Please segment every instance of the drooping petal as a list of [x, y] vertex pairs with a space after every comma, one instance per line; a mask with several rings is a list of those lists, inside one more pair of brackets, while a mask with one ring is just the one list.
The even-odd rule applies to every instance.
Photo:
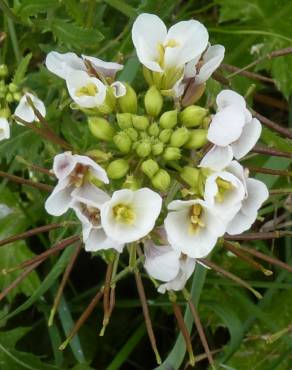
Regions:
[[224, 57], [225, 49], [222, 45], [214, 45], [209, 47], [203, 57], [203, 64], [200, 69], [198, 74], [196, 75], [195, 82], [197, 84], [201, 84], [207, 81], [216, 69], [218, 68], [222, 61]]
[[6, 118], [0, 117], [0, 141], [5, 139], [9, 139], [10, 137], [10, 127], [9, 123]]
[[209, 128], [207, 137], [209, 141], [219, 146], [226, 146], [230, 144], [239, 138], [242, 132], [245, 121], [245, 115], [243, 110], [240, 106], [232, 104], [228, 106], [216, 113], [213, 117]]
[[144, 266], [149, 275], [156, 279], [163, 281], [169, 281], [175, 278], [179, 272], [180, 264], [179, 257], [180, 259], [180, 253], [173, 250], [171, 246], [166, 245], [160, 246], [155, 245], [151, 242], [147, 242], [144, 248], [145, 257], [145, 261]]
[[219, 171], [223, 169], [228, 166], [231, 162], [233, 157], [233, 154], [231, 146], [227, 146], [223, 147], [214, 145], [206, 154], [201, 161], [199, 167], [203, 167], [212, 169], [216, 171]]
[[259, 121], [255, 118], [253, 118], [253, 119], [246, 123], [243, 128], [241, 135], [236, 141], [231, 144], [234, 156], [237, 159], [239, 159], [246, 155], [255, 145], [260, 137], [262, 129], [262, 127]]
[[218, 110], [220, 110], [230, 105], [238, 105], [244, 109], [246, 108], [246, 103], [244, 98], [239, 94], [231, 90], [225, 89], [227, 90], [223, 90], [217, 95], [216, 99], [216, 103], [218, 108]]
[[133, 43], [135, 47], [137, 55], [141, 63], [149, 69], [158, 72], [163, 72], [158, 62], [159, 56], [159, 45], [163, 45], [167, 34], [167, 30], [165, 25], [159, 17], [155, 15], [146, 13], [141, 13], [136, 19], [133, 25], [132, 32], [132, 37]]
[[83, 60], [74, 53], [70, 52], [66, 53], [60, 53], [53, 51], [47, 55], [45, 63], [48, 70], [63, 79], [66, 79], [71, 72], [75, 70], [80, 70], [85, 71], [86, 69]]
[[[178, 68], [183, 66], [187, 63], [201, 55], [206, 48], [208, 44], [208, 40], [209, 36], [207, 30], [201, 22], [194, 20], [190, 20], [188, 21], [183, 21], [179, 22], [171, 27], [168, 32], [165, 41], [164, 45], [166, 48], [165, 52], [164, 61], [166, 68]], [[175, 46], [166, 47], [174, 43]]]
[[87, 206], [94, 207], [100, 209], [102, 205], [110, 199], [109, 195], [94, 185], [88, 182], [83, 185], [83, 186], [79, 187], [74, 190], [73, 191], [71, 195], [74, 199], [87, 205]]
[[116, 250], [120, 253], [122, 252], [123, 248], [124, 245], [112, 240], [107, 236], [101, 226], [98, 228], [92, 228], [88, 237], [85, 241], [85, 250], [91, 252], [95, 252], [101, 250], [115, 249]]
[[66, 177], [72, 172], [76, 164], [76, 160], [74, 156], [71, 152], [65, 152], [60, 154], [59, 154], [54, 157], [53, 170], [54, 173], [59, 180], [63, 180]]
[[112, 82], [111, 87], [112, 87], [114, 92], [114, 96], [117, 98], [124, 96], [126, 93], [126, 88], [124, 84], [119, 81], [117, 81], [113, 83]]
[[100, 73], [105, 77], [107, 77], [114, 78], [117, 72], [123, 69], [123, 65], [117, 63], [111, 62], [107, 62], [95, 57], [84, 55], [82, 55], [83, 60], [88, 60], [96, 71]]
[[[46, 109], [44, 104], [42, 101], [32, 94], [26, 92], [20, 100], [18, 106], [17, 105], [14, 115], [29, 123], [36, 121], [39, 121], [34, 112], [32, 108], [29, 104], [27, 100], [27, 97], [29, 97], [35, 107], [40, 113], [44, 118], [46, 114]], [[16, 120], [16, 122], [21, 125], [23, 124], [16, 119]]]
[[190, 61], [191, 62], [186, 63], [184, 71], [184, 78], [187, 79], [192, 78], [196, 76], [197, 72], [196, 66], [200, 59], [200, 55], [198, 56]]
[[70, 208], [72, 204], [73, 199], [72, 201], [71, 193], [73, 189], [72, 187], [68, 186], [68, 182], [65, 178], [65, 180], [59, 182], [56, 186], [53, 191], [47, 199], [45, 203], [45, 208], [47, 212], [48, 213], [55, 216], [59, 216], [65, 213]]
[[110, 183], [106, 172], [102, 167], [89, 157], [88, 156], [74, 155], [74, 157], [77, 163], [84, 164], [82, 165], [87, 166], [90, 168], [91, 174], [99, 180], [106, 184]]

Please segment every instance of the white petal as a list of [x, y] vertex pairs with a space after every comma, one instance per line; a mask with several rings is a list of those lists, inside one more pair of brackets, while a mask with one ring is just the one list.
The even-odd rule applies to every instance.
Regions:
[[166, 68], [176, 67], [177, 68], [182, 66], [193, 59], [199, 57], [206, 48], [208, 44], [208, 38], [209, 38], [207, 30], [202, 23], [195, 20], [190, 20], [188, 21], [182, 21], [176, 24], [169, 29], [165, 42], [166, 47], [168, 42], [176, 41], [177, 46], [173, 47], [167, 47], [165, 51], [165, 55], [164, 60]]
[[184, 78], [188, 79], [191, 78], [195, 77], [197, 73], [196, 66], [200, 59], [200, 56], [197, 56], [199, 57], [193, 59], [185, 65], [184, 74]]
[[95, 69], [96, 71], [100, 73], [105, 77], [107, 77], [114, 78], [116, 73], [121, 70], [123, 69], [123, 65], [117, 63], [111, 62], [107, 62], [95, 57], [90, 56], [82, 55], [83, 60], [88, 60]]
[[68, 186], [68, 182], [65, 180], [61, 181], [59, 181], [59, 182], [51, 194], [47, 199], [45, 203], [45, 208], [47, 212], [48, 213], [55, 216], [59, 216], [65, 213], [70, 207], [73, 201], [71, 196], [72, 188]]
[[230, 144], [239, 138], [242, 132], [245, 121], [245, 117], [244, 110], [240, 106], [232, 104], [226, 107], [215, 114], [212, 119], [210, 126], [208, 130], [208, 140], [217, 145], [221, 146], [225, 146]]
[[247, 122], [244, 126], [241, 134], [238, 140], [237, 140], [231, 144], [235, 159], [239, 159], [246, 155], [254, 146], [260, 137], [262, 129], [262, 127], [259, 121], [255, 118], [254, 117], [251, 121]]
[[[92, 108], [97, 107], [103, 103], [106, 97], [106, 87], [101, 81], [94, 77], [90, 77], [86, 72], [82, 71], [72, 71], [67, 77], [66, 82], [69, 94], [74, 101], [80, 106], [86, 108]], [[86, 95], [77, 96], [76, 94], [78, 90], [84, 87], [89, 84], [94, 84], [98, 90], [94, 96]]]
[[10, 127], [9, 123], [6, 118], [0, 117], [0, 141], [5, 139], [9, 139], [10, 137]]
[[163, 281], [169, 281], [175, 278], [179, 272], [180, 264], [179, 259], [181, 254], [172, 249], [171, 246], [166, 245], [162, 246], [157, 246], [151, 243], [146, 243], [144, 248], [145, 256], [145, 261], [144, 266], [149, 275], [156, 279]]
[[[32, 102], [36, 109], [40, 112], [43, 117], [45, 117], [46, 113], [46, 109], [43, 102], [35, 96], [29, 93], [26, 93], [20, 100], [18, 106], [17, 106], [14, 114], [18, 117], [27, 122], [30, 123], [34, 121], [38, 121], [38, 118], [36, 117], [32, 108], [29, 104], [27, 100], [27, 96], [28, 97], [32, 100]], [[16, 119], [17, 123], [21, 124], [23, 123], [19, 123]]]
[[76, 162], [84, 165], [90, 167], [91, 174], [104, 183], [108, 184], [109, 182], [109, 180], [106, 172], [102, 167], [89, 157], [80, 155], [74, 155]]
[[47, 55], [45, 63], [48, 70], [63, 79], [66, 79], [68, 75], [74, 70], [81, 70], [85, 71], [86, 69], [83, 60], [74, 53], [70, 52], [64, 54], [53, 51]]
[[76, 160], [74, 156], [73, 156], [71, 152], [66, 152], [59, 154], [54, 157], [53, 170], [54, 173], [59, 180], [61, 180], [68, 176], [73, 170], [76, 164]]
[[233, 157], [233, 154], [231, 146], [222, 147], [220, 146], [216, 146], [216, 145], [212, 147], [210, 151], [208, 151], [201, 161], [199, 167], [203, 167], [212, 169], [218, 171], [222, 170], [223, 169], [228, 166], [231, 162]]
[[107, 237], [107, 236], [102, 228], [101, 227], [99, 228], [92, 228], [92, 229], [88, 237], [85, 241], [85, 250], [91, 252], [95, 252], [101, 250], [114, 249], [121, 253], [123, 249], [124, 244], [120, 244]]
[[166, 27], [162, 20], [157, 16], [152, 14], [142, 13], [136, 19], [133, 25], [132, 32], [132, 39], [139, 59], [141, 63], [151, 70], [159, 72], [163, 72], [157, 61], [159, 57], [159, 52], [158, 45], [164, 43], [167, 33]]
[[114, 92], [114, 96], [117, 98], [124, 96], [126, 93], [126, 88], [124, 84], [119, 81], [117, 81], [113, 83], [112, 82], [111, 87], [112, 87]]
[[246, 103], [244, 98], [239, 94], [231, 90], [222, 90], [217, 96], [216, 101], [218, 109], [219, 110], [220, 110], [230, 105], [238, 105], [243, 108], [245, 109], [246, 107]]
[[257, 212], [251, 213], [249, 215], [245, 215], [241, 209], [229, 223], [228, 223], [226, 231], [228, 234], [233, 235], [240, 234], [245, 231], [249, 229], [255, 221], [257, 216]]
[[224, 57], [225, 49], [222, 45], [214, 45], [209, 47], [203, 57], [203, 64], [198, 74], [197, 75], [195, 80], [196, 84], [201, 84], [208, 80], [215, 70], [218, 68], [222, 61]]
[[74, 199], [87, 205], [88, 206], [94, 207], [100, 209], [102, 205], [110, 199], [109, 195], [94, 185], [88, 182], [81, 186], [82, 187], [77, 188], [73, 191], [71, 195]]

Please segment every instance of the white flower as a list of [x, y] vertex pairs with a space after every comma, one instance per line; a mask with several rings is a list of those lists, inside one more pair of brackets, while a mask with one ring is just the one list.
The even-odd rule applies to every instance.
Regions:
[[60, 53], [53, 51], [47, 55], [45, 63], [48, 70], [65, 80], [72, 71], [87, 71], [83, 60], [74, 53], [70, 52], [66, 53]]
[[66, 82], [69, 93], [71, 97], [80, 107], [87, 108], [92, 108], [97, 107], [103, 104], [105, 100], [106, 96], [106, 86], [98, 79], [94, 77], [90, 77], [86, 72], [82, 71], [72, 71], [67, 77]]
[[0, 141], [5, 139], [9, 139], [10, 137], [10, 127], [9, 123], [6, 118], [0, 117]]
[[211, 209], [206, 202], [200, 199], [193, 200], [183, 201], [177, 200], [171, 202], [168, 207], [170, 211], [167, 216], [164, 223], [168, 239], [174, 249], [186, 254], [190, 257], [195, 258], [201, 258], [207, 256], [214, 247], [217, 241], [218, 237], [223, 235], [225, 231], [225, 226], [223, 222], [213, 214]]
[[71, 152], [65, 152], [54, 157], [53, 170], [59, 181], [51, 194], [47, 199], [45, 204], [45, 208], [48, 213], [55, 216], [59, 216], [66, 212], [71, 207], [74, 200], [72, 193], [75, 188], [79, 188], [85, 185], [87, 181], [87, 175], [89, 174], [93, 177], [105, 183], [109, 182], [107, 175], [104, 169], [91, 159], [89, 157], [77, 155], [72, 155]]
[[177, 291], [183, 289], [188, 279], [195, 269], [195, 260], [186, 256], [182, 256], [181, 253], [175, 250], [169, 245], [164, 245], [158, 246], [148, 239], [144, 244], [145, 261], [144, 266], [148, 274], [155, 279], [162, 281], [166, 283], [159, 286], [158, 291], [163, 294], [167, 290], [173, 290]]
[[264, 201], [268, 199], [269, 193], [266, 185], [262, 182], [256, 179], [248, 178], [248, 171], [245, 171], [241, 165], [237, 161], [232, 161], [227, 170], [232, 173], [240, 179], [244, 183], [245, 191], [245, 197], [242, 203], [241, 207], [234, 217], [228, 224], [226, 230], [228, 234], [232, 235], [239, 234], [249, 229], [256, 220], [258, 211]]
[[164, 23], [158, 16], [151, 14], [143, 13], [138, 16], [133, 24], [132, 33], [132, 39], [139, 59], [142, 64], [150, 70], [156, 72], [162, 72], [168, 69], [173, 68], [177, 69], [184, 66], [187, 62], [198, 57], [206, 48], [208, 44], [208, 33], [205, 27], [199, 22], [194, 20], [182, 21], [171, 27], [168, 31]]
[[242, 181], [230, 172], [226, 171], [221, 171], [213, 173], [207, 177], [205, 185], [204, 198], [216, 216], [225, 224], [231, 220], [239, 210], [242, 206], [242, 202], [245, 196], [245, 187]]
[[112, 240], [106, 235], [101, 225], [100, 218], [100, 210], [103, 204], [111, 198], [106, 193], [90, 183], [86, 183], [84, 186], [74, 189], [71, 195], [74, 200], [72, 207], [82, 224], [83, 242], [84, 242], [86, 251], [94, 252], [100, 250], [109, 249], [113, 248], [120, 252], [122, 251], [124, 245]]
[[[15, 110], [14, 115], [29, 123], [36, 121], [39, 121], [30, 105], [27, 100], [28, 96], [31, 100], [34, 106], [40, 113], [44, 118], [46, 114], [46, 109], [44, 104], [40, 99], [33, 95], [29, 93], [27, 93], [23, 95], [23, 96], [20, 100], [18, 105]], [[23, 124], [19, 122], [18, 122], [16, 118], [16, 122], [21, 125]]]
[[111, 87], [112, 89], [115, 97], [118, 98], [119, 98], [125, 95], [126, 93], [126, 86], [122, 83], [119, 81], [117, 81], [113, 83], [112, 82]]
[[96, 71], [101, 74], [105, 77], [114, 78], [117, 72], [123, 69], [123, 65], [117, 63], [111, 62], [107, 62], [95, 57], [90, 56], [82, 55], [82, 57], [84, 61], [88, 60]]
[[145, 236], [153, 229], [157, 218], [159, 216], [162, 204], [162, 199], [159, 194], [147, 188], [143, 188], [136, 191], [126, 189], [115, 191], [112, 196], [111, 200], [104, 204], [101, 209], [101, 222], [106, 234], [113, 239], [122, 243], [127, 243], [136, 241]]
[[240, 95], [230, 90], [224, 90], [220, 93], [219, 93], [216, 100], [218, 108], [217, 112], [213, 117], [208, 132], [208, 139], [211, 143], [215, 144], [212, 149], [208, 152], [202, 160], [200, 166], [211, 168], [215, 170], [220, 170], [226, 167], [231, 161], [233, 157], [239, 159], [246, 155], [253, 147], [259, 139], [261, 132], [261, 124], [256, 118], [252, 118], [251, 113], [247, 110], [244, 98]]

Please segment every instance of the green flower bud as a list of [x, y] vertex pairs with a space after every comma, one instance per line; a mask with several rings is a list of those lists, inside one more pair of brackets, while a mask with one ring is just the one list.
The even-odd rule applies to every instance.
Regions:
[[127, 161], [123, 159], [117, 159], [110, 163], [107, 168], [107, 173], [110, 179], [119, 179], [125, 176], [127, 173], [129, 169], [129, 165]]
[[159, 120], [159, 123], [162, 128], [168, 129], [172, 128], [177, 125], [177, 120], [178, 114], [177, 110], [171, 110], [173, 111], [168, 111], [162, 114]]
[[120, 128], [123, 129], [129, 128], [132, 127], [132, 115], [129, 113], [117, 113], [116, 116], [117, 122]]
[[159, 169], [152, 179], [152, 183], [154, 187], [160, 191], [166, 191], [168, 188], [170, 184], [171, 180], [170, 176], [167, 171], [163, 170], [164, 169]]
[[11, 82], [8, 86], [8, 88], [11, 93], [14, 93], [18, 91], [18, 86], [16, 84], [12, 83]]
[[176, 147], [180, 147], [184, 145], [189, 139], [190, 135], [189, 130], [186, 128], [183, 127], [176, 129], [173, 133], [170, 140], [170, 145]]
[[13, 96], [11, 93], [8, 93], [5, 98], [7, 103], [12, 103], [14, 101]]
[[148, 117], [144, 116], [133, 115], [132, 117], [134, 129], [135, 127], [138, 130], [145, 131], [149, 125], [149, 121]]
[[181, 178], [189, 185], [193, 188], [197, 188], [199, 180], [200, 172], [200, 170], [199, 169], [188, 166], [185, 166], [181, 172], [180, 173]]
[[139, 143], [136, 148], [136, 152], [139, 157], [144, 158], [148, 156], [151, 152], [151, 146], [150, 142], [146, 141], [143, 141]]
[[151, 86], [146, 93], [144, 100], [145, 107], [147, 114], [152, 115], [150, 116], [156, 117], [160, 114], [163, 104], [163, 99], [161, 94], [159, 90], [155, 86]]
[[142, 172], [147, 175], [150, 179], [158, 172], [159, 168], [158, 164], [153, 160], [151, 159], [147, 159], [149, 160], [144, 161], [141, 166]]
[[152, 154], [156, 156], [160, 155], [160, 153], [161, 155], [164, 149], [164, 144], [160, 142], [153, 144], [152, 147]]
[[150, 136], [154, 136], [154, 137], [158, 136], [158, 135], [160, 131], [157, 123], [155, 122], [151, 124], [148, 130], [148, 132]]
[[163, 154], [163, 158], [167, 161], [179, 160], [181, 157], [181, 152], [179, 148], [173, 147], [167, 147], [164, 152]]
[[140, 180], [136, 178], [132, 175], [127, 175], [126, 179], [122, 186], [123, 188], [130, 189], [134, 191], [140, 189], [142, 184], [141, 180]]
[[126, 113], [131, 113], [136, 114], [137, 110], [137, 96], [135, 91], [129, 84], [125, 84], [126, 88], [126, 94], [118, 99], [118, 102], [121, 112]]
[[21, 97], [21, 94], [18, 92], [16, 92], [12, 94], [13, 96], [14, 101], [20, 101]]
[[165, 129], [161, 131], [159, 135], [159, 140], [164, 143], [167, 143], [170, 139], [171, 135], [172, 137], [173, 130], [171, 129]]
[[2, 118], [6, 118], [6, 119], [10, 117], [11, 116], [11, 112], [9, 108], [7, 106], [6, 108], [2, 108], [0, 111], [0, 117]]
[[93, 157], [95, 161], [99, 163], [101, 162], [105, 162], [112, 158], [112, 154], [109, 152], [107, 153], [102, 151], [98, 149], [94, 149], [87, 152], [86, 153], [87, 156]]
[[200, 148], [208, 142], [207, 137], [208, 130], [204, 129], [197, 129], [195, 130], [190, 130], [190, 135], [189, 139], [184, 146], [185, 147], [189, 149], [198, 149]]
[[130, 138], [124, 131], [120, 132], [113, 137], [113, 141], [117, 148], [123, 153], [127, 153], [131, 150], [132, 142]]
[[208, 114], [208, 110], [199, 106], [191, 105], [184, 109], [179, 115], [179, 122], [181, 122], [184, 126], [189, 127], [196, 127], [202, 124], [203, 120], [207, 115]]
[[103, 118], [99, 117], [89, 117], [88, 120], [89, 128], [92, 134], [97, 138], [106, 141], [111, 141], [113, 137], [115, 132], [109, 122]]
[[133, 142], [135, 142], [138, 138], [138, 133], [134, 128], [130, 127], [131, 128], [126, 129], [124, 132], [130, 137]]
[[0, 67], [0, 78], [5, 78], [8, 74], [8, 69], [7, 65], [3, 64], [1, 64]]

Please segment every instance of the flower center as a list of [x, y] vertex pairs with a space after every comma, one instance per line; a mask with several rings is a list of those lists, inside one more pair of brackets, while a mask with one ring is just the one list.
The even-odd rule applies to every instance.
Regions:
[[157, 44], [158, 54], [159, 54], [158, 58], [158, 62], [162, 69], [164, 66], [164, 59], [165, 51], [167, 47], [172, 48], [179, 46], [179, 44], [176, 40], [172, 39], [169, 39], [167, 43], [163, 45], [164, 44], [159, 43]]
[[99, 209], [96, 208], [91, 206], [88, 206], [84, 204], [82, 204], [82, 212], [87, 218], [93, 226], [99, 226], [100, 224], [100, 213]]
[[121, 204], [116, 205], [113, 209], [113, 215], [116, 221], [130, 225], [133, 224], [136, 218], [135, 212], [133, 210], [131, 206], [124, 204], [121, 203]]
[[216, 180], [217, 188], [218, 186], [218, 191], [215, 197], [216, 201], [221, 203], [222, 201], [223, 203], [224, 197], [225, 197], [227, 192], [233, 188], [233, 187], [232, 183], [219, 177]]
[[70, 175], [70, 184], [76, 186], [74, 187], [79, 187], [83, 185], [85, 176], [87, 174], [88, 170], [88, 166], [78, 163], [75, 167], [75, 168]]
[[94, 96], [98, 93], [98, 89], [96, 85], [93, 83], [91, 82], [87, 84], [87, 85], [80, 88], [75, 92], [75, 94], [77, 97], [86, 96]]
[[205, 225], [203, 221], [202, 222], [203, 208], [200, 204], [196, 204], [192, 206], [191, 206], [189, 214], [190, 218], [190, 227], [189, 229], [190, 233], [197, 233], [199, 232], [201, 228], [205, 227]]

